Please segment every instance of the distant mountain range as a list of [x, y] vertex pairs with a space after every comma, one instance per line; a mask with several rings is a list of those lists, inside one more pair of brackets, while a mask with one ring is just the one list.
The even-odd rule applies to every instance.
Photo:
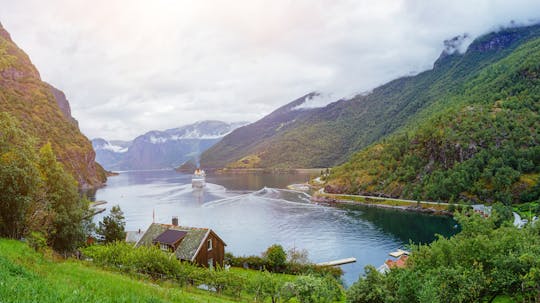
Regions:
[[78, 182], [79, 187], [88, 188], [101, 186], [106, 180], [106, 174], [102, 167], [95, 162], [95, 155], [90, 142], [79, 130], [77, 121], [72, 117], [69, 103], [64, 93], [46, 82], [42, 81], [39, 73], [26, 54], [14, 43], [9, 34], [0, 23], [0, 108], [2, 112], [7, 112], [16, 118], [21, 124], [25, 131], [38, 139], [38, 146], [50, 142], [57, 158], [65, 168]]
[[137, 137], [132, 141], [110, 141], [100, 138], [93, 139], [92, 143], [96, 153], [96, 160], [108, 170], [138, 170], [151, 169], [174, 168], [179, 166], [187, 161], [191, 161], [198, 163], [200, 154], [238, 127], [246, 124], [246, 122], [230, 123], [218, 121], [201, 121], [196, 123], [162, 131], [154, 130]]

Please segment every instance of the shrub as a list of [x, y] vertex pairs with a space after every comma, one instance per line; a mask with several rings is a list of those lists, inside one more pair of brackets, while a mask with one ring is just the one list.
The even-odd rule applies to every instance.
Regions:
[[267, 249], [263, 255], [263, 257], [266, 261], [266, 262], [273, 270], [275, 272], [283, 268], [286, 262], [287, 258], [287, 256], [282, 246], [278, 244], [273, 244]]
[[39, 232], [31, 232], [29, 236], [26, 238], [28, 245], [38, 252], [43, 252], [47, 249], [47, 245], [46, 238]]

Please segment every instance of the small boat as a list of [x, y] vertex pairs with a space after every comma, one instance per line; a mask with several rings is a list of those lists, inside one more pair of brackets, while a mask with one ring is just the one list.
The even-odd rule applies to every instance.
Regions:
[[199, 168], [197, 168], [194, 173], [192, 177], [192, 188], [203, 188], [205, 185], [205, 171]]

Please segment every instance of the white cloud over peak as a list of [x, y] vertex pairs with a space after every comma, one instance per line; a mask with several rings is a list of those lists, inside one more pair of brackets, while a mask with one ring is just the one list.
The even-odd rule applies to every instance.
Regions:
[[540, 20], [540, 1], [518, 0], [514, 1], [484, 0], [429, 1], [385, 0], [378, 1], [316, 0], [283, 1], [279, 0], [198, 1], [140, 0], [89, 1], [75, 0], [0, 0], [0, 21], [19, 45], [28, 53], [44, 79], [65, 92], [83, 132], [89, 136], [113, 139], [128, 139], [152, 129], [166, 129], [205, 119], [232, 121], [256, 120], [278, 107], [312, 91], [320, 91], [327, 98], [317, 106], [376, 86], [399, 76], [428, 69], [443, 49], [443, 40], [465, 33], [472, 38], [514, 21], [521, 24], [527, 24]]

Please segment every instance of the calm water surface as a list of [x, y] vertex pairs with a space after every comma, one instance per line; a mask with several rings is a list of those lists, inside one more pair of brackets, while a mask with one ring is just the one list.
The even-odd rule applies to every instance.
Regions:
[[[213, 228], [227, 244], [226, 250], [236, 255], [258, 255], [272, 244], [278, 243], [287, 248], [307, 249], [311, 261], [319, 262], [351, 257], [357, 258], [357, 262], [343, 266], [345, 283], [349, 285], [358, 279], [365, 265], [371, 264], [377, 267], [388, 258], [388, 253], [411, 242], [431, 242], [437, 234], [448, 236], [455, 232], [453, 219], [391, 210], [345, 205], [338, 207], [331, 207], [311, 204], [307, 194], [282, 189], [288, 184], [308, 181], [309, 175], [252, 175], [216, 175], [207, 177], [207, 186], [203, 189], [191, 189], [191, 175], [182, 174], [167, 170], [125, 172], [108, 180], [106, 187], [96, 191], [95, 199], [108, 201], [107, 208], [117, 203], [125, 213], [127, 230], [145, 230], [152, 221], [152, 215], [155, 210], [156, 222], [170, 223], [172, 216], [178, 216], [181, 225]], [[98, 222], [107, 212], [95, 217]]]

